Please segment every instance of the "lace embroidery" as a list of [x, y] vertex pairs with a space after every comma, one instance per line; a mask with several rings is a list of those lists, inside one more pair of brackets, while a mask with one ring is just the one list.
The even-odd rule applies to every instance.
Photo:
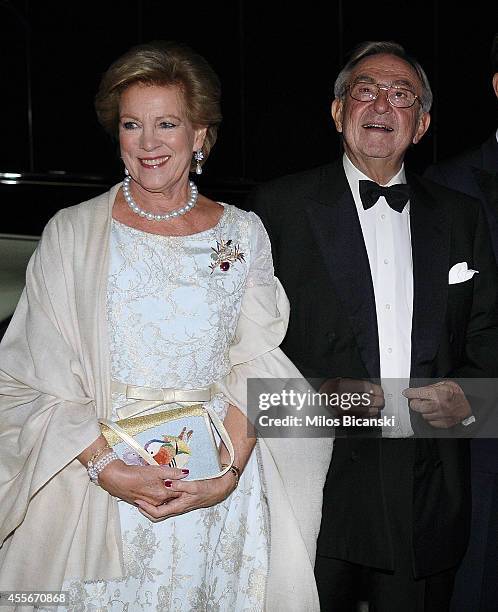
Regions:
[[[113, 222], [111, 248], [111, 268], [108, 285], [107, 315], [110, 329], [111, 363], [114, 378], [133, 384], [160, 387], [194, 388], [209, 385], [229, 372], [228, 352], [235, 330], [240, 310], [240, 305], [246, 286], [273, 283], [273, 271], [269, 241], [261, 222], [256, 215], [228, 206], [217, 227], [191, 236], [166, 237], [147, 233]], [[245, 254], [245, 260], [233, 262], [226, 273], [218, 268], [213, 271], [209, 268], [213, 246], [229, 237]]]

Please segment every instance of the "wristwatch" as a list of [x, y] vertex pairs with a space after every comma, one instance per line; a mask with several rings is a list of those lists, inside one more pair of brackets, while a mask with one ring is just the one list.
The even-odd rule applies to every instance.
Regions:
[[[232, 464], [229, 469], [228, 471], [230, 471], [234, 474], [236, 483], [234, 488], [237, 488], [239, 482], [240, 476], [240, 468]], [[220, 466], [224, 469], [229, 466], [227, 465], [229, 464], [223, 464]]]

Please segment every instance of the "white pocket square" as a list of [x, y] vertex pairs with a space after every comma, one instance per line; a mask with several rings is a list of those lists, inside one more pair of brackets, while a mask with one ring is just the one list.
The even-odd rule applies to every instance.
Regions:
[[455, 284], [464, 282], [472, 278], [474, 274], [478, 273], [478, 271], [468, 268], [467, 262], [461, 262], [454, 265], [449, 271], [449, 284]]

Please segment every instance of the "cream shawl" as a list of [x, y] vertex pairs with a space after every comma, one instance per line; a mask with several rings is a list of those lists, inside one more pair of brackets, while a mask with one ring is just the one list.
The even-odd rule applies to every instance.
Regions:
[[[0, 543], [0, 590], [59, 590], [65, 578], [76, 577], [88, 580], [117, 578], [123, 574], [120, 527], [116, 500], [89, 482], [86, 471], [75, 457], [100, 435], [97, 419], [111, 417], [109, 361], [105, 310], [112, 206], [120, 184], [107, 193], [82, 204], [59, 211], [47, 225], [39, 245], [28, 266], [25, 289], [0, 349]], [[268, 439], [258, 442], [270, 512], [271, 546], [266, 609], [272, 612], [320, 610], [312, 571], [321, 516], [322, 489], [333, 446], [329, 439]], [[246, 384], [247, 377], [299, 377], [299, 373], [278, 347], [285, 334], [288, 317], [288, 302], [277, 280], [275, 288], [252, 287], [244, 296], [236, 337], [230, 353], [232, 371], [219, 385], [230, 401], [244, 410], [247, 401]]]

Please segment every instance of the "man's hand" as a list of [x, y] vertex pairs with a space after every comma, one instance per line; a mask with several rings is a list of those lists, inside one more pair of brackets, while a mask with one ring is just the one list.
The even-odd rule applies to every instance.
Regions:
[[471, 408], [461, 387], [453, 381], [448, 380], [422, 387], [404, 389], [403, 394], [409, 401], [410, 408], [415, 411], [420, 413], [424, 419], [432, 426], [436, 428], [449, 428], [460, 423], [466, 418], [471, 415]]
[[377, 416], [385, 404], [384, 393], [382, 387], [366, 380], [362, 380], [345, 378], [332, 378], [325, 381], [321, 386], [319, 390], [320, 393], [337, 394], [339, 397], [344, 396], [344, 400], [353, 393], [368, 398], [357, 406], [352, 406], [347, 409], [342, 409], [338, 406], [333, 406], [334, 413], [339, 416], [347, 415], [362, 416]]

